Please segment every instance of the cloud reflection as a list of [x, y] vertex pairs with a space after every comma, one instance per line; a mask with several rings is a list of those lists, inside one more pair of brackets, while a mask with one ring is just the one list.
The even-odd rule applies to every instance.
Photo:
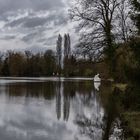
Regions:
[[36, 83], [13, 83], [0, 86], [0, 121], [0, 135], [3, 140], [47, 140], [45, 139], [53, 140], [86, 140], [96, 138], [100, 139], [101, 135], [99, 135], [102, 131], [103, 119], [104, 111], [102, 106], [100, 102], [98, 94], [95, 93], [92, 84], [87, 84], [79, 82], [72, 82], [50, 82], [44, 83], [46, 82]]

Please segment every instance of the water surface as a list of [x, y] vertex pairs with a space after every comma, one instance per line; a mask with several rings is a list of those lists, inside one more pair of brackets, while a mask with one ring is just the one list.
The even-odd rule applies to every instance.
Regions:
[[24, 78], [16, 79], [12, 78], [8, 79], [0, 79], [0, 135], [2, 140], [65, 140], [102, 140], [104, 136], [108, 114], [106, 113], [108, 112], [107, 105], [109, 101], [110, 89], [110, 85], [102, 85], [99, 90], [94, 88], [94, 84], [92, 79], [64, 79], [66, 78], [58, 79], [53, 78], [49, 79], [36, 79], [31, 78], [31, 79]]

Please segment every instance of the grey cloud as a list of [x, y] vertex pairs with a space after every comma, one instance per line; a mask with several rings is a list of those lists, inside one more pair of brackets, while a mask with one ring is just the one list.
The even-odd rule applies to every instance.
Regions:
[[[57, 37], [57, 35], [53, 35], [52, 37], [47, 38], [43, 37], [37, 40], [37, 42], [42, 44], [42, 46], [47, 47], [51, 47], [49, 46], [55, 45]], [[34, 45], [32, 48], [35, 47], [36, 48]], [[39, 48], [38, 46], [36, 50]], [[42, 50], [42, 49], [41, 48], [41, 50]]]
[[30, 33], [26, 35], [21, 39], [25, 42], [29, 42], [28, 43], [34, 38], [37, 36], [37, 33]]
[[5, 25], [5, 26], [9, 27], [7, 26], [14, 27], [18, 27], [16, 26], [21, 25], [25, 22], [26, 18], [20, 18], [20, 19], [12, 21], [13, 22], [10, 22]]
[[19, 9], [31, 9], [39, 11], [40, 10], [50, 10], [55, 8], [55, 9], [60, 7], [64, 7], [64, 3], [60, 0], [0, 0], [0, 13], [4, 13], [8, 11], [15, 11]]
[[44, 52], [48, 49], [44, 47], [42, 47], [39, 45], [34, 45], [30, 47], [25, 50], [28, 50], [34, 53], [40, 52]]
[[55, 35], [46, 39], [46, 43], [45, 41], [44, 44], [45, 46], [49, 46], [56, 42], [57, 36], [58, 35]]
[[16, 38], [16, 36], [14, 35], [6, 35], [1, 37], [0, 36], [0, 40], [11, 40]]
[[46, 23], [47, 19], [46, 18], [42, 18], [34, 17], [36, 18], [31, 18], [27, 19], [24, 23], [24, 27], [31, 28], [39, 26], [42, 26]]
[[57, 30], [53, 33], [55, 34], [59, 34], [59, 30]]
[[67, 24], [68, 20], [69, 19], [62, 17], [64, 16], [59, 16], [59, 19], [58, 20], [54, 20], [54, 25], [57, 26], [63, 24]]
[[58, 12], [51, 14], [51, 13], [46, 17], [31, 17], [33, 16], [22, 17], [18, 19], [16, 19], [12, 21], [7, 23], [6, 26], [15, 27], [19, 26], [20, 25], [26, 28], [32, 28], [40, 26], [44, 26], [46, 23], [46, 29], [48, 24], [49, 25], [50, 23], [54, 23], [54, 26], [58, 26], [62, 24], [67, 24], [68, 20], [62, 12]]
[[42, 39], [38, 39], [37, 42], [42, 43], [42, 42], [46, 42], [47, 39], [45, 38], [40, 38]]
[[38, 0], [30, 0], [32, 4], [33, 2], [34, 4], [33, 5], [33, 9], [37, 10], [41, 10], [39, 9], [43, 10], [54, 9], [55, 8], [56, 9], [58, 7], [64, 7], [64, 3], [60, 0], [40, 0], [42, 1]]
[[52, 30], [54, 28], [52, 27], [46, 27], [46, 30]]
[[19, 26], [20, 25], [25, 27], [30, 28], [38, 26], [43, 25], [45, 24], [46, 20], [45, 18], [33, 17], [35, 18], [29, 17], [23, 17], [25, 18], [21, 18], [13, 21], [6, 24], [6, 26], [15, 27]]

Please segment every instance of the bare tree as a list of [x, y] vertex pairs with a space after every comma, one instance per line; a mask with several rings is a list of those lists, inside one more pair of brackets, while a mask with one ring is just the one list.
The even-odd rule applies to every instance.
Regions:
[[121, 0], [121, 1], [118, 7], [117, 17], [118, 19], [118, 25], [117, 23], [116, 28], [118, 28], [118, 36], [119, 40], [121, 40], [125, 42], [127, 42], [131, 33], [130, 34], [130, 29], [132, 32], [133, 28], [133, 24], [131, 24], [131, 18], [130, 20], [131, 14], [131, 5], [129, 1], [130, 0]]
[[114, 13], [119, 4], [118, 0], [77, 0], [76, 6], [70, 10], [70, 12], [71, 18], [77, 21], [80, 21], [80, 24], [79, 24], [82, 30], [83, 36], [82, 35], [82, 40], [87, 43], [87, 46], [90, 46], [100, 49], [99, 45], [100, 46], [108, 48], [108, 50], [112, 50], [113, 43], [114, 39], [112, 31], [113, 29], [113, 20], [114, 20], [116, 15]]

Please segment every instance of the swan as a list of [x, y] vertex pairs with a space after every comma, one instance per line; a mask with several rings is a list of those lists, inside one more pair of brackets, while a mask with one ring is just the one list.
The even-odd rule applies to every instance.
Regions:
[[98, 74], [94, 76], [94, 82], [101, 82], [101, 77], [100, 79], [99, 74]]
[[94, 82], [94, 87], [98, 92], [99, 90], [99, 89], [101, 85], [101, 83], [99, 82]]
[[100, 79], [99, 74], [98, 74], [94, 76], [94, 86], [97, 91], [99, 91], [99, 88], [101, 84], [101, 77]]

